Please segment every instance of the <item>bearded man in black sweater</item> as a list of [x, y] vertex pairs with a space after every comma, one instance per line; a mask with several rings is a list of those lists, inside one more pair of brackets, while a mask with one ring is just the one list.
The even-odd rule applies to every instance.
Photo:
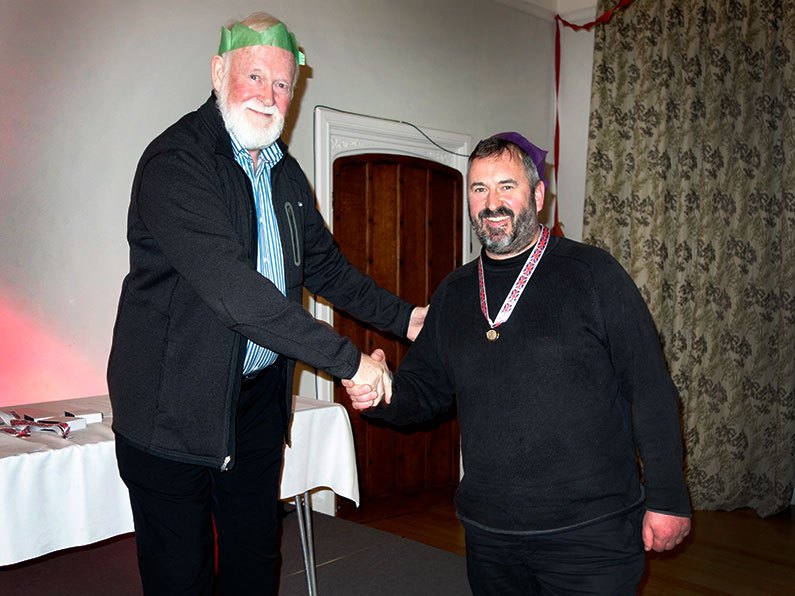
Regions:
[[[666, 367], [653, 320], [633, 281], [613, 257], [597, 248], [550, 235], [538, 221], [546, 187], [538, 174], [545, 154], [518, 133], [502, 133], [480, 142], [469, 158], [467, 186], [470, 218], [483, 247], [480, 257], [450, 274], [435, 292], [424, 327], [395, 374], [391, 401], [381, 403], [369, 386], [344, 381], [356, 409], [398, 425], [429, 420], [456, 404], [461, 427], [463, 474], [456, 496], [457, 514], [466, 531], [468, 578], [475, 596], [538, 594], [594, 594], [614, 596], [635, 594], [644, 569], [645, 551], [671, 550], [689, 533], [691, 509], [682, 471], [682, 447], [677, 394]], [[372, 357], [383, 361], [383, 352], [376, 350]]]

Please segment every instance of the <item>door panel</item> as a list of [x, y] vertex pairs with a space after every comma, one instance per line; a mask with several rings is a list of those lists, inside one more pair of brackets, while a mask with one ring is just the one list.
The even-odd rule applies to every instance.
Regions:
[[[460, 172], [437, 163], [403, 156], [369, 154], [342, 158], [334, 162], [334, 234], [343, 251], [352, 263], [375, 279], [379, 285], [418, 305], [427, 304], [433, 292], [444, 277], [461, 263], [463, 194]], [[336, 385], [335, 400], [348, 408], [356, 444], [362, 505], [358, 512], [344, 502], [340, 503], [340, 516], [360, 517], [380, 502], [404, 500], [408, 496], [421, 498], [424, 491], [457, 485], [459, 465], [459, 432], [454, 413], [432, 423], [397, 429], [382, 423], [366, 421], [351, 408], [343, 387]], [[390, 368], [395, 369], [411, 343], [360, 324], [343, 313], [335, 310], [335, 327], [354, 341], [361, 350], [369, 353], [378, 346], [385, 350]]]

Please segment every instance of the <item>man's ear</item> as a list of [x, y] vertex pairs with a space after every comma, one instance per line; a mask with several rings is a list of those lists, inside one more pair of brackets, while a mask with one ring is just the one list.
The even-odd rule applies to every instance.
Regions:
[[222, 56], [216, 55], [211, 58], [211, 74], [214, 90], [218, 93], [220, 92], [221, 84], [224, 74], [224, 62]]
[[543, 208], [544, 204], [545, 194], [545, 183], [540, 179], [535, 188], [534, 195], [537, 211], [540, 213]]

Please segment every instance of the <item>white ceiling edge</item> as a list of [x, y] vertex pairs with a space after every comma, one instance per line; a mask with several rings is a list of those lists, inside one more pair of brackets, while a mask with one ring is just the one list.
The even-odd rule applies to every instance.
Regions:
[[561, 17], [576, 24], [593, 19], [596, 12], [596, 0], [493, 0], [493, 1], [528, 13], [545, 20], [554, 21], [556, 14], [560, 14]]

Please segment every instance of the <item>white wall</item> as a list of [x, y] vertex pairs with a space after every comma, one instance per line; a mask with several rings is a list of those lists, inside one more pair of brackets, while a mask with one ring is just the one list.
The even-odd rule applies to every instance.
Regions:
[[127, 269], [125, 222], [130, 186], [137, 160], [147, 143], [166, 126], [204, 101], [210, 92], [209, 61], [217, 46], [220, 26], [228, 19], [264, 9], [284, 19], [295, 33], [308, 58], [310, 78], [300, 86], [288, 137], [293, 152], [312, 178], [312, 110], [320, 104], [471, 135], [473, 140], [511, 128], [552, 149], [553, 23], [489, 0], [274, 0], [264, 4], [247, 0], [139, 0], [135, 2], [107, 2], [103, 0], [1, 0], [0, 5], [0, 369], [0, 405], [105, 393], [104, 372], [121, 280]]
[[[594, 35], [593, 31], [574, 31], [566, 27], [561, 27], [561, 57], [559, 95], [560, 153], [559, 157], [558, 202], [559, 216], [565, 236], [578, 241], [582, 239], [582, 223], [585, 191], [586, 161], [591, 88]], [[584, 24], [592, 21], [595, 15], [595, 6], [574, 13], [561, 15], [574, 24]]]

